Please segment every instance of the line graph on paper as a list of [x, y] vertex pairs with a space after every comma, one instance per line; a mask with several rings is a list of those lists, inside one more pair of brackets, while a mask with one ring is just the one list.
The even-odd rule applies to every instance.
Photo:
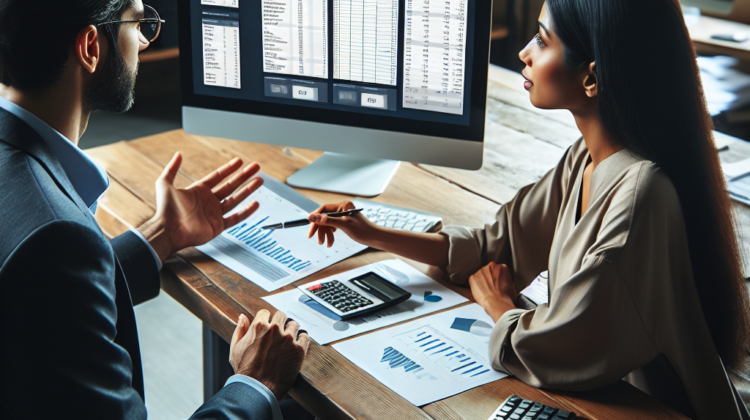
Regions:
[[267, 290], [272, 291], [305, 277], [346, 258], [366, 248], [356, 243], [344, 235], [337, 236], [334, 246], [330, 248], [318, 245], [317, 240], [307, 238], [308, 229], [304, 227], [279, 230], [262, 230], [263, 226], [287, 221], [307, 218], [308, 214], [297, 206], [265, 187], [261, 187], [236, 209], [242, 209], [257, 200], [260, 206], [256, 213], [243, 222], [229, 229], [207, 244], [198, 249]]

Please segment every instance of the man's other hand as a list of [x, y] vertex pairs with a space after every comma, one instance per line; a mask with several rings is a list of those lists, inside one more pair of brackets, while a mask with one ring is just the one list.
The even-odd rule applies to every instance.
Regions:
[[152, 246], [162, 261], [174, 253], [188, 247], [202, 245], [217, 237], [220, 233], [244, 220], [257, 210], [259, 204], [255, 202], [226, 217], [231, 212], [243, 201], [263, 184], [261, 177], [250, 180], [261, 169], [257, 163], [253, 163], [238, 172], [244, 163], [238, 157], [185, 189], [175, 188], [174, 182], [182, 162], [182, 155], [178, 152], [168, 164], [156, 183], [157, 212], [153, 218], [138, 229]]
[[310, 341], [309, 335], [304, 331], [300, 331], [298, 323], [290, 319], [283, 313], [279, 311], [271, 319], [271, 314], [268, 310], [262, 309], [256, 315], [252, 324], [245, 315], [241, 315], [231, 341], [230, 356], [230, 363], [237, 374], [241, 374], [254, 378], [269, 388], [279, 401], [286, 395], [291, 388], [301, 368], [309, 347]]

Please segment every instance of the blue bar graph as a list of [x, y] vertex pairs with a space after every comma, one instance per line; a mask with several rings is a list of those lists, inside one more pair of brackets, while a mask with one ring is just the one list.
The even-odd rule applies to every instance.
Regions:
[[[444, 341], [441, 335], [429, 328], [424, 328], [420, 331], [409, 335], [410, 339], [406, 343], [410, 349], [426, 356], [428, 359], [444, 369], [451, 375], [456, 375], [460, 378], [472, 378], [486, 374], [492, 370], [474, 359], [458, 344]], [[396, 362], [403, 362], [404, 359], [397, 356], [392, 352], [396, 351], [389, 347], [389, 360]], [[469, 320], [466, 330], [475, 320]], [[386, 358], [384, 354], [384, 362]]]
[[392, 347], [387, 347], [384, 352], [381, 362], [387, 362], [391, 368], [396, 368], [403, 367], [406, 372], [417, 371], [422, 370], [422, 367]]
[[269, 215], [253, 224], [247, 223], [243, 223], [226, 232], [244, 244], [267, 257], [272, 259], [280, 265], [285, 266], [297, 272], [299, 272], [312, 265], [311, 261], [305, 261], [295, 257], [290, 250], [279, 245], [277, 241], [273, 239], [274, 230], [264, 230], [260, 227], [269, 219]]
[[387, 363], [391, 369], [399, 369], [403, 368], [405, 374], [413, 375], [417, 379], [431, 381], [437, 380], [437, 378], [428, 372], [421, 366], [397, 350], [392, 347], [388, 347], [383, 350], [383, 355], [381, 359], [381, 363]]

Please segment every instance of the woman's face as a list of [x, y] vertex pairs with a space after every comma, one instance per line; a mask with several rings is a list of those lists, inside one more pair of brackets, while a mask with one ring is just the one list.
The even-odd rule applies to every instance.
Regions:
[[567, 109], [572, 111], [581, 106], [587, 98], [583, 84], [584, 73], [579, 71], [572, 72], [566, 68], [564, 59], [565, 53], [564, 46], [553, 30], [553, 26], [545, 5], [542, 10], [539, 20], [539, 32], [526, 46], [520, 53], [519, 57], [526, 65], [522, 73], [526, 81], [524, 86], [530, 93], [531, 102], [535, 107], [545, 109]]

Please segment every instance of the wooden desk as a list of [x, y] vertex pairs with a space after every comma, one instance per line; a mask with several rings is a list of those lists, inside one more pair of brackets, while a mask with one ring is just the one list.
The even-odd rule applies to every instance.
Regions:
[[[376, 200], [442, 215], [446, 224], [479, 226], [493, 218], [499, 203], [506, 201], [521, 186], [537, 180], [561, 158], [565, 149], [580, 136], [569, 115], [563, 112], [545, 112], [532, 108], [518, 75], [493, 67], [488, 110], [486, 162], [483, 171], [471, 172], [402, 164], [387, 191]], [[413, 406], [355, 366], [329, 346], [313, 344], [302, 372], [290, 395], [321, 419], [357, 418], [376, 419], [485, 419], [511, 393], [569, 410], [593, 419], [674, 419], [683, 417], [624, 382], [589, 393], [555, 393], [530, 387], [513, 378], [504, 379], [420, 408]], [[90, 154], [106, 168], [113, 183], [100, 204], [97, 218], [107, 234], [116, 235], [149, 219], [155, 208], [154, 182], [175, 151], [181, 151], [186, 159], [175, 183], [182, 188], [237, 155], [247, 162], [257, 161], [268, 174], [283, 180], [321, 155], [314, 151], [277, 147], [188, 135], [179, 130], [151, 137], [89, 150]], [[162, 288], [228, 341], [240, 312], [252, 315], [262, 308], [273, 309], [261, 298], [269, 293], [193, 249], [182, 251], [166, 263], [162, 276]], [[394, 256], [383, 252], [370, 250], [307, 278], [304, 283]], [[341, 201], [345, 196], [301, 189], [302, 194], [320, 203]], [[443, 284], [448, 284], [439, 270], [409, 262]], [[470, 299], [470, 290], [449, 286]]]

